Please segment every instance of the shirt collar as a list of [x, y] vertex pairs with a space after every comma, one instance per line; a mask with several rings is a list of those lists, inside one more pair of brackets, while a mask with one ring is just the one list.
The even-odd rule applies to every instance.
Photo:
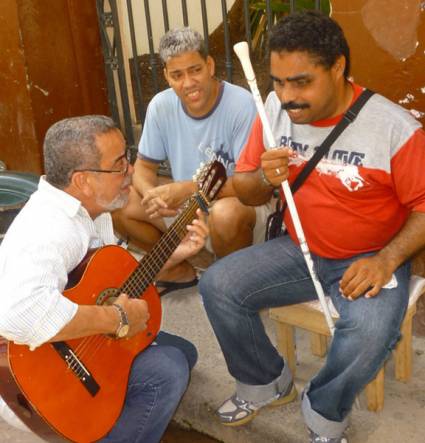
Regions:
[[80, 210], [84, 210], [83, 212], [88, 215], [86, 209], [82, 206], [80, 201], [66, 192], [52, 185], [46, 181], [45, 176], [41, 176], [38, 187], [38, 191], [43, 195], [52, 200], [54, 200], [56, 205], [65, 211], [66, 214], [70, 217], [75, 217]]
[[221, 81], [219, 81], [219, 89], [217, 97], [213, 106], [205, 115], [197, 117], [190, 115], [182, 101], [179, 99], [181, 105], [183, 110], [186, 115], [194, 120], [202, 120], [206, 119], [212, 115], [219, 105], [221, 101], [222, 98], [225, 85], [225, 82]]
[[[316, 121], [311, 123], [312, 126], [323, 127], [334, 126], [338, 124], [342, 119], [345, 113], [345, 112], [341, 114], [330, 118], [319, 120]], [[362, 87], [352, 82], [349, 82], [353, 90], [353, 96], [350, 105], [351, 106], [360, 95], [362, 93], [363, 89]]]

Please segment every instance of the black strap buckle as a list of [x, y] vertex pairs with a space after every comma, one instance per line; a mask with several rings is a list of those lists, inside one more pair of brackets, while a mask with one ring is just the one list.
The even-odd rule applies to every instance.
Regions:
[[353, 112], [352, 108], [351, 110], [350, 108], [344, 115], [344, 119], [348, 120], [349, 123], [352, 123], [355, 119], [357, 115], [357, 112]]

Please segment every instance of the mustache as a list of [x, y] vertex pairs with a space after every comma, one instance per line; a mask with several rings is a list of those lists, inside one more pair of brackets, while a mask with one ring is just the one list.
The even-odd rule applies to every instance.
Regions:
[[298, 103], [291, 101], [289, 102], [282, 102], [281, 105], [281, 109], [283, 110], [287, 110], [306, 109], [310, 107], [311, 106], [307, 103]]

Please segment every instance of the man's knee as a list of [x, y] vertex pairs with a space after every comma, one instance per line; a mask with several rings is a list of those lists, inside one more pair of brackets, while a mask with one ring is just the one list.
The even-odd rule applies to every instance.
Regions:
[[223, 268], [222, 261], [226, 259], [221, 259], [209, 267], [202, 275], [198, 285], [200, 293], [205, 303], [209, 304], [213, 304], [217, 299], [216, 295], [222, 293], [223, 288], [225, 288], [225, 282], [227, 281], [225, 268]]
[[239, 232], [241, 229], [246, 228], [253, 230], [255, 226], [256, 219], [255, 208], [243, 205], [236, 197], [227, 197], [219, 200], [215, 202], [210, 212], [209, 223], [213, 230], [223, 232]]
[[201, 295], [204, 303], [209, 302], [210, 294], [214, 294], [217, 291], [216, 284], [217, 279], [216, 278], [217, 273], [213, 269], [215, 265], [214, 264], [209, 268], [207, 269], [205, 273], [203, 273], [200, 280], [198, 284], [199, 292]]
[[392, 350], [396, 345], [400, 337], [399, 325], [397, 319], [390, 316], [381, 315], [380, 317], [373, 316], [373, 312], [368, 313], [364, 311], [364, 315], [357, 315], [345, 320], [339, 320], [336, 325], [339, 333], [346, 335], [348, 341], [353, 341], [353, 345], [360, 350], [363, 349], [371, 355], [385, 351]]
[[152, 345], [137, 357], [133, 365], [129, 382], [129, 389], [133, 386], [146, 386], [155, 387], [155, 389], [170, 389], [174, 395], [182, 395], [186, 388], [189, 380], [189, 365], [186, 357], [182, 351], [176, 347], [170, 346]]
[[[214, 310], [221, 310], [228, 304], [229, 298], [229, 289], [234, 288], [236, 293], [235, 282], [235, 274], [236, 270], [233, 270], [232, 264], [234, 263], [232, 259], [228, 260], [228, 256], [212, 264], [202, 276], [198, 285], [199, 291], [203, 300], [205, 308], [209, 311]], [[231, 295], [234, 295], [233, 290]]]
[[251, 245], [253, 240], [253, 232], [256, 220], [256, 214], [254, 208], [242, 205], [235, 197], [229, 197], [217, 201], [210, 212], [209, 221], [211, 244], [213, 250], [219, 257], [223, 257], [235, 251]]
[[189, 366], [190, 371], [195, 365], [198, 359], [198, 352], [196, 346], [191, 342], [182, 337], [164, 331], [160, 331], [155, 340], [155, 344], [162, 346], [171, 346], [180, 350], [185, 356]]
[[161, 370], [163, 378], [168, 380], [168, 388], [165, 390], [168, 391], [168, 395], [175, 397], [176, 401], [181, 398], [187, 387], [189, 382], [189, 377], [190, 373], [188, 360], [182, 350], [171, 346], [162, 346], [162, 351], [166, 353], [169, 363], [165, 365]]

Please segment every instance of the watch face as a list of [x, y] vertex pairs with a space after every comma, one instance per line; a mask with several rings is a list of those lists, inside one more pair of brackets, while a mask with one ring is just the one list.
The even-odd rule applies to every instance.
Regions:
[[129, 331], [129, 326], [127, 325], [123, 325], [119, 330], [117, 335], [118, 335], [119, 338], [123, 338], [123, 337], [127, 336], [127, 335]]

